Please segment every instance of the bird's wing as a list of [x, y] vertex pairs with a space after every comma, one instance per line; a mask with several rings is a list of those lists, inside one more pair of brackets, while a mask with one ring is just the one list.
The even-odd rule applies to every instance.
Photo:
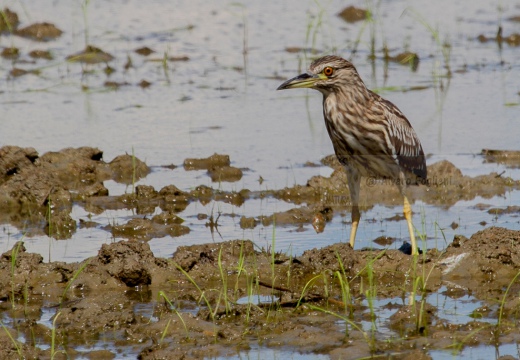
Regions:
[[402, 113], [394, 104], [387, 100], [381, 98], [384, 113], [388, 123], [388, 140], [393, 150], [392, 154], [397, 161], [400, 167], [410, 172], [423, 179], [427, 179], [427, 171], [424, 153], [419, 139], [407, 118]]

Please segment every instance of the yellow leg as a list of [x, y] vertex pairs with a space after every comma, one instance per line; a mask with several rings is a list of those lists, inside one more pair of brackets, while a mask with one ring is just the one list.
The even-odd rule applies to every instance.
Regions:
[[360, 215], [358, 207], [356, 205], [352, 207], [352, 212], [351, 217], [352, 215], [352, 221], [350, 239], [350, 245], [353, 249], [354, 247], [356, 234], [360, 218]]
[[412, 249], [412, 255], [418, 255], [418, 250], [415, 237], [414, 232], [412, 221], [412, 212], [410, 204], [406, 196], [404, 196], [404, 202], [403, 211], [405, 218], [407, 221], [408, 228], [410, 236], [410, 238]]
[[351, 213], [352, 223], [350, 237], [350, 244], [352, 248], [354, 248], [355, 240], [358, 226], [360, 218], [360, 214], [358, 205], [359, 203], [359, 198], [360, 184], [361, 178], [359, 172], [354, 168], [350, 168], [346, 167], [347, 172], [348, 176], [348, 184], [351, 200], [351, 204], [352, 208]]

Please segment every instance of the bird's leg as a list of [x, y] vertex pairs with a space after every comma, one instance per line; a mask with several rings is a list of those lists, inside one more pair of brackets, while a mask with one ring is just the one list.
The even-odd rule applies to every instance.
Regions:
[[407, 223], [410, 236], [410, 239], [412, 247], [412, 255], [418, 255], [418, 250], [415, 237], [414, 232], [412, 221], [412, 212], [410, 204], [405, 194], [404, 197], [404, 201], [403, 212]]
[[354, 248], [355, 240], [358, 226], [360, 218], [360, 214], [359, 209], [357, 205], [352, 205], [352, 211], [351, 215], [352, 221], [350, 237], [350, 245], [353, 249]]
[[358, 205], [359, 201], [359, 195], [360, 183], [361, 179], [359, 174], [357, 170], [347, 168], [348, 184], [351, 200], [351, 207], [352, 205], [351, 213], [351, 217], [352, 221], [350, 237], [350, 244], [352, 248], [354, 248], [355, 240], [360, 218], [360, 214]]
[[399, 178], [399, 189], [404, 199], [403, 212], [404, 216], [406, 220], [410, 236], [410, 240], [412, 248], [411, 255], [418, 255], [418, 249], [415, 237], [414, 230], [412, 222], [412, 212], [410, 204], [406, 195], [406, 178], [404, 173], [400, 171]]

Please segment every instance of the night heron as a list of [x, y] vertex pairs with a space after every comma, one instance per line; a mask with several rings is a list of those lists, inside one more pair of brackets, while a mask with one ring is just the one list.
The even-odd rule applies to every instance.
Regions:
[[424, 153], [417, 135], [408, 120], [394, 104], [384, 99], [367, 88], [353, 65], [348, 61], [337, 56], [329, 55], [313, 61], [307, 72], [288, 80], [279, 86], [278, 90], [298, 88], [310, 88], [320, 91], [323, 95], [323, 111], [326, 127], [338, 159], [346, 169], [352, 207], [352, 224], [350, 236], [350, 244], [353, 248], [360, 217], [358, 206], [361, 176], [376, 179], [387, 179], [397, 186], [404, 198], [403, 212], [407, 222], [413, 255], [419, 254], [413, 230], [411, 207], [405, 192], [407, 185], [426, 181], [427, 171]]

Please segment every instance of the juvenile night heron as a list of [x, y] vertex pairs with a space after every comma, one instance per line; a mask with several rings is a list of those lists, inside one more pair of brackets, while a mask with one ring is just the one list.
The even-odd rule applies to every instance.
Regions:
[[417, 135], [408, 120], [394, 104], [384, 99], [367, 88], [353, 65], [348, 61], [337, 56], [329, 55], [313, 61], [308, 71], [281, 84], [277, 90], [300, 88], [310, 88], [320, 91], [323, 95], [323, 111], [326, 127], [333, 144], [336, 156], [346, 169], [352, 206], [352, 224], [349, 244], [353, 247], [360, 218], [360, 213], [358, 207], [361, 176], [382, 179], [388, 179], [397, 185], [404, 198], [403, 212], [407, 222], [413, 255], [419, 254], [414, 234], [411, 206], [405, 194], [406, 186], [426, 180], [427, 171], [423, 149]]

